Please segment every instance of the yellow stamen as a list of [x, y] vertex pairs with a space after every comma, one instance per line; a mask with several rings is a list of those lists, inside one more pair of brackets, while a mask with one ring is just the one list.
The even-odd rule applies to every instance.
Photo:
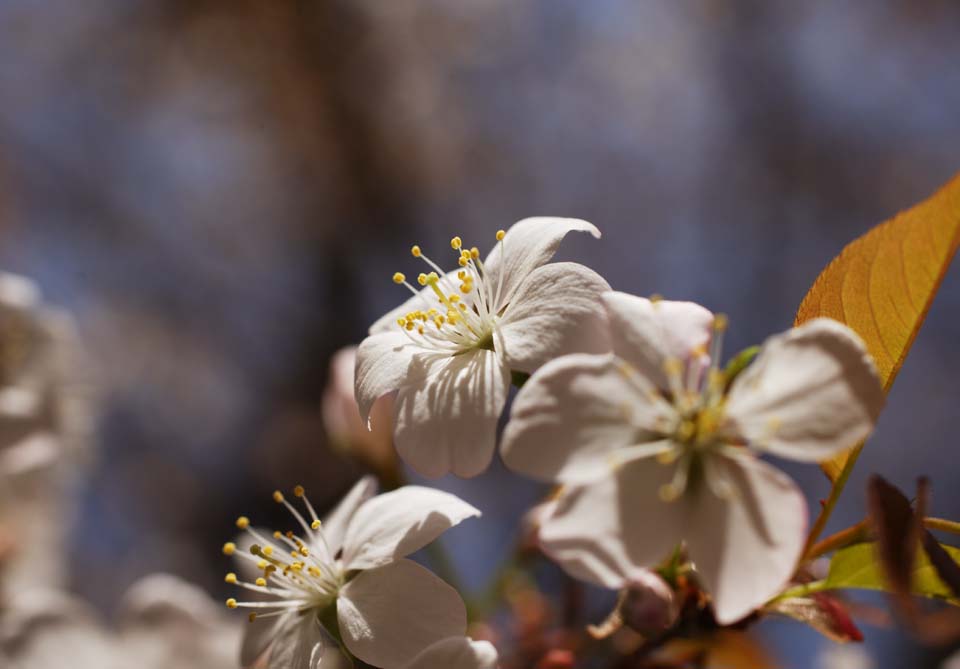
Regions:
[[422, 253], [421, 249], [418, 245], [414, 245], [411, 249], [411, 253], [413, 257], [420, 257]]
[[231, 572], [231, 573], [226, 574], [225, 579], [224, 579], [226, 583], [231, 584], [236, 584], [237, 582], [237, 578], [236, 574]]
[[428, 276], [424, 273], [420, 273], [417, 278], [418, 283], [423, 286], [427, 285]]
[[406, 278], [404, 274], [400, 272], [396, 272], [395, 274], [394, 272], [393, 279], [394, 283], [398, 284], [402, 284], [405, 280]]
[[459, 250], [462, 245], [462, 239], [458, 236], [456, 236], [451, 239], [450, 244], [452, 249]]
[[246, 529], [249, 527], [250, 522], [248, 518], [244, 516], [240, 516], [236, 521], [236, 527], [241, 530]]
[[317, 519], [314, 519], [311, 524], [311, 528], [314, 530], [319, 530], [321, 526], [321, 521]]
[[228, 542], [223, 545], [222, 550], [223, 554], [229, 556], [234, 554], [236, 550], [236, 545], [232, 542]]
[[505, 231], [501, 229], [496, 232], [496, 237], [497, 241], [501, 241], [504, 239], [505, 235]]
[[255, 583], [257, 586], [264, 587], [268, 584], [265, 578], [261, 577], [260, 577], [256, 579]]
[[226, 606], [231, 609], [233, 609], [237, 608], [238, 604], [237, 600], [233, 598], [230, 598], [226, 600]]
[[281, 503], [284, 501], [284, 497], [282, 493], [278, 490], [274, 491], [272, 496], [274, 501], [277, 503]]
[[303, 486], [301, 485], [297, 485], [294, 489], [294, 495], [299, 498], [301, 498], [304, 496], [305, 490]]

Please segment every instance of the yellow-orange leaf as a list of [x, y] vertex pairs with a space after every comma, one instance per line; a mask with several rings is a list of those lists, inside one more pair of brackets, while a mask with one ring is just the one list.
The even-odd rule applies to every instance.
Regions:
[[[802, 301], [796, 317], [796, 325], [821, 315], [844, 322], [862, 337], [876, 362], [885, 390], [889, 390], [907, 354], [960, 242], [960, 175], [957, 175], [929, 199], [877, 226], [851, 243], [824, 269]], [[830, 480], [835, 481], [848, 457], [849, 451], [821, 464]]]

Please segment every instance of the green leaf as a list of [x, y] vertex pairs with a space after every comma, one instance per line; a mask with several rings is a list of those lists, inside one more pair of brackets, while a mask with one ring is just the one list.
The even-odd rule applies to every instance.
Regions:
[[726, 386], [728, 388], [736, 378], [754, 359], [760, 351], [760, 346], [754, 345], [740, 352], [729, 361], [723, 372]]
[[[862, 589], [887, 591], [888, 589], [880, 561], [874, 543], [862, 543], [847, 547], [836, 552], [831, 560], [829, 572], [824, 584], [824, 589]], [[952, 604], [960, 606], [960, 600], [953, 597], [950, 589], [940, 578], [924, 551], [919, 549], [911, 575], [912, 584], [911, 591], [916, 595], [947, 600]], [[960, 548], [942, 545], [945, 551], [956, 561], [960, 560]]]

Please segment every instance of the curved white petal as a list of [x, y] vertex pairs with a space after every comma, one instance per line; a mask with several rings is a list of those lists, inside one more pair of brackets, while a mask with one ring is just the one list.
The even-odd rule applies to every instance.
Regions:
[[[484, 261], [484, 267], [491, 286], [500, 286], [496, 312], [500, 311], [511, 302], [512, 297], [521, 284], [534, 269], [547, 263], [553, 256], [566, 234], [572, 231], [588, 232], [595, 238], [600, 238], [601, 233], [593, 224], [579, 219], [547, 217], [534, 217], [520, 220], [508, 229], [502, 242], [498, 242]], [[501, 272], [503, 272], [502, 285], [499, 285]]]
[[466, 613], [464, 604], [457, 591], [423, 567], [406, 558], [380, 568], [361, 572], [341, 590], [337, 607], [340, 631], [345, 644], [352, 654], [367, 663], [386, 669], [398, 668], [409, 662], [421, 651], [436, 642], [451, 636], [462, 636], [466, 628]]
[[401, 558], [425, 546], [447, 530], [467, 518], [481, 516], [480, 511], [450, 493], [420, 486], [406, 486], [370, 499], [357, 510], [347, 529], [344, 544], [343, 564], [346, 570], [372, 569]]
[[257, 662], [275, 639], [279, 636], [280, 631], [285, 629], [294, 622], [297, 615], [294, 611], [278, 617], [264, 618], [258, 618], [246, 625], [240, 651], [240, 665], [246, 668], [255, 666]]
[[506, 400], [510, 382], [509, 370], [493, 351], [479, 349], [467, 353], [451, 356], [416, 356], [411, 367], [411, 382], [399, 391], [395, 404], [395, 441], [399, 455], [417, 472], [428, 478], [436, 478], [450, 472], [462, 477], [475, 476], [486, 469], [492, 457], [495, 445], [497, 423]]
[[295, 613], [282, 616], [283, 624], [278, 626], [270, 648], [267, 665], [267, 669], [316, 669], [320, 667], [325, 648], [324, 631], [315, 613], [308, 612], [305, 616]]
[[375, 477], [369, 475], [361, 478], [335, 508], [324, 518], [321, 528], [326, 545], [332, 553], [334, 557], [344, 545], [344, 538], [349, 524], [359, 508], [374, 496], [377, 490], [377, 483]]
[[373, 404], [381, 397], [397, 389], [405, 383], [414, 355], [423, 350], [411, 342], [403, 333], [398, 331], [380, 333], [367, 337], [358, 348], [356, 361], [355, 392], [357, 402], [362, 420], [366, 425]]
[[[446, 309], [439, 301], [433, 289], [429, 287], [419, 289], [417, 295], [413, 295], [408, 292], [409, 298], [399, 306], [385, 314], [371, 325], [369, 329], [370, 335], [386, 332], [398, 331], [397, 319], [412, 311], [421, 310], [427, 311], [431, 306], [440, 309], [445, 313]], [[451, 271], [440, 277], [438, 287], [446, 294], [459, 294], [457, 288], [460, 283], [456, 276], [456, 271]], [[460, 297], [469, 304], [471, 296]], [[429, 273], [432, 269], [424, 265], [423, 271]], [[406, 288], [400, 287], [405, 292]], [[397, 288], [394, 284], [392, 287]]]
[[705, 351], [711, 337], [714, 317], [710, 311], [695, 303], [663, 300], [654, 301], [621, 292], [612, 291], [603, 295], [602, 299], [607, 310], [613, 352], [633, 365], [659, 388], [669, 388], [664, 369], [664, 362], [669, 358], [685, 361], [697, 350]]
[[546, 553], [573, 576], [609, 588], [619, 588], [631, 581], [642, 578], [642, 569], [664, 560], [683, 538], [685, 511], [683, 503], [663, 503], [659, 497], [659, 489], [672, 479], [672, 467], [659, 464], [653, 457], [629, 462], [611, 475], [588, 484], [565, 487], [551, 517], [544, 521], [540, 531], [540, 543]]
[[745, 454], [734, 458], [719, 456], [711, 457], [706, 476], [723, 476], [735, 489], [735, 494], [727, 498], [718, 497], [705, 485], [685, 494], [690, 506], [690, 516], [686, 523], [685, 536], [690, 555], [705, 586], [712, 596], [717, 620], [722, 624], [732, 623], [742, 618], [777, 594], [786, 586], [794, 571], [804, 545], [807, 522], [807, 506], [802, 493], [790, 478], [772, 466]]
[[674, 421], [674, 410], [645, 378], [624, 362], [612, 355], [575, 354], [560, 358], [545, 365], [526, 382], [515, 399], [502, 442], [501, 453], [506, 465], [517, 472], [546, 481], [582, 482], [608, 475], [618, 452], [625, 447], [661, 439], [658, 429]]
[[854, 445], [869, 434], [884, 404], [884, 394], [874, 365], [859, 337], [847, 327], [831, 319], [816, 319], [767, 340], [757, 358], [732, 384], [726, 406], [726, 432], [731, 436], [744, 438], [754, 447], [788, 458], [804, 461], [820, 461]]
[[607, 282], [593, 270], [576, 263], [561, 262], [548, 264], [535, 269], [520, 286], [503, 316], [500, 328], [503, 352], [511, 369], [530, 373], [550, 360], [568, 353], [603, 353], [610, 350], [606, 313], [600, 298], [601, 293], [610, 290]]
[[435, 643], [420, 653], [408, 664], [403, 669], [496, 669], [498, 658], [497, 650], [488, 641], [474, 641], [467, 637], [458, 636], [446, 639]]

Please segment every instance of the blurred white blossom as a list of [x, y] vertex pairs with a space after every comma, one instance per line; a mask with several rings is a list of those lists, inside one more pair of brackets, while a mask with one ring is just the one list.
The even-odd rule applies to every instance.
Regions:
[[620, 293], [607, 293], [602, 298], [608, 312], [614, 355], [569, 355], [545, 365], [520, 390], [504, 435], [503, 456], [509, 467], [531, 476], [564, 484], [563, 494], [539, 533], [544, 549], [574, 575], [608, 587], [621, 588], [639, 568], [655, 565], [683, 541], [705, 589], [711, 593], [718, 622], [732, 624], [782, 590], [796, 566], [806, 533], [807, 509], [802, 492], [786, 475], [755, 457], [758, 451], [807, 462], [824, 460], [868, 435], [883, 405], [883, 393], [874, 367], [860, 338], [838, 322], [820, 318], [769, 339], [751, 365], [730, 383], [719, 368], [720, 342], [726, 320], [693, 303], [652, 301]]
[[462, 636], [466, 629], [466, 610], [458, 592], [426, 569], [405, 557], [436, 539], [442, 532], [481, 512], [449, 493], [411, 485], [374, 497], [374, 480], [368, 476], [359, 482], [322, 523], [299, 486], [294, 495], [302, 500], [310, 517], [306, 518], [277, 491], [273, 499], [286, 506], [302, 529], [303, 534], [274, 532], [272, 538], [251, 527], [248, 518], [238, 518], [237, 526], [248, 531], [256, 542], [248, 552], [238, 552], [233, 542], [224, 545], [224, 552], [254, 562], [262, 573], [253, 583], [241, 582], [233, 572], [225, 580], [260, 596], [249, 601], [227, 600], [228, 608], [250, 608], [250, 626], [244, 640], [240, 662], [251, 667], [266, 653], [269, 669], [315, 669], [323, 659], [330, 637], [341, 641], [353, 656], [383, 669], [399, 669], [433, 643], [452, 636]]
[[496, 669], [498, 659], [498, 655], [493, 645], [486, 641], [474, 641], [467, 637], [452, 637], [434, 643], [419, 654], [409, 663], [404, 665], [403, 669]]
[[364, 420], [369, 420], [372, 405], [383, 395], [396, 391], [395, 440], [399, 455], [419, 473], [432, 479], [451, 472], [467, 478], [485, 470], [493, 456], [497, 423], [507, 397], [512, 371], [531, 372], [555, 356], [579, 351], [596, 352], [608, 350], [599, 295], [610, 288], [604, 279], [585, 266], [568, 262], [548, 263], [569, 231], [583, 231], [599, 238], [600, 233], [594, 225], [577, 219], [528, 218], [497, 234], [498, 243], [483, 262], [477, 248], [466, 249], [458, 236], [450, 241], [461, 269], [446, 273], [415, 245], [411, 254], [427, 262], [431, 271], [418, 275], [419, 291], [399, 272], [393, 278], [415, 294], [405, 303], [372, 325], [369, 337], [362, 342], [357, 353], [356, 396]]
[[42, 589], [23, 589], [10, 597], [0, 617], [0, 665], [12, 669], [56, 669], [66, 666], [76, 669], [231, 669], [236, 666], [242, 628], [200, 589], [173, 576], [159, 574], [146, 577], [132, 586], [124, 596], [116, 629], [107, 627], [94, 611], [85, 604], [62, 592]]
[[49, 588], [62, 581], [66, 566], [63, 546], [73, 506], [67, 499], [87, 457], [92, 410], [92, 390], [72, 322], [67, 315], [42, 303], [38, 288], [26, 278], [0, 272], [0, 538], [7, 546], [0, 558], [4, 581], [23, 587], [41, 584]]

